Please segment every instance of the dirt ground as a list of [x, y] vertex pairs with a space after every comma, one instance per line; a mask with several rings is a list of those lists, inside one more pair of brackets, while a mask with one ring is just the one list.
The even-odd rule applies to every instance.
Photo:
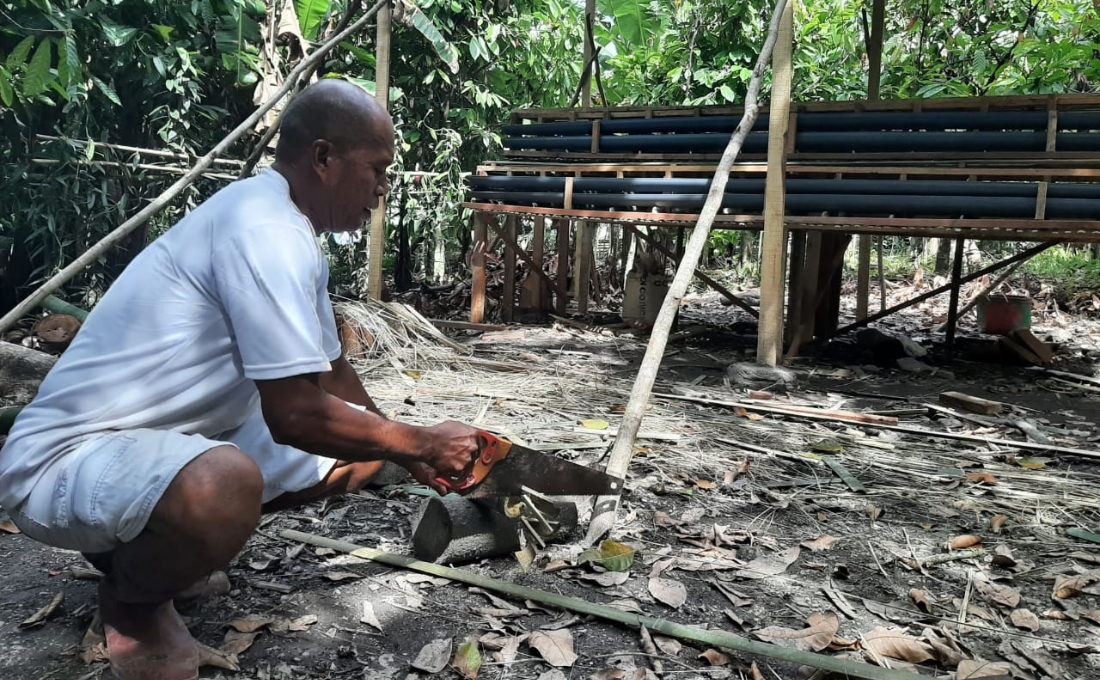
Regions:
[[[1100, 545], [1070, 534], [1100, 527], [1100, 460], [996, 444], [939, 439], [871, 427], [732, 409], [718, 404], [655, 397], [632, 463], [619, 524], [611, 537], [638, 550], [627, 576], [574, 565], [578, 550], [562, 546], [541, 555], [526, 573], [511, 555], [462, 567], [493, 578], [646, 613], [650, 616], [943, 678], [1100, 678]], [[460, 643], [477, 640], [484, 680], [589, 678], [615, 680], [723, 678], [810, 678], [798, 665], [661, 638], [649, 652], [636, 629], [508, 598], [506, 604], [445, 580], [391, 568], [282, 539], [279, 531], [294, 529], [408, 555], [411, 518], [425, 498], [398, 485], [270, 516], [229, 570], [233, 592], [184, 610], [195, 637], [210, 647], [232, 650], [240, 670], [205, 667], [202, 678], [271, 680], [374, 679], [461, 676], [451, 665]], [[1100, 452], [1100, 392], [982, 356], [981, 342], [953, 352], [929, 340], [936, 309], [917, 309], [886, 326], [932, 348], [923, 373], [909, 373], [847, 341], [816, 348], [789, 365], [790, 375], [749, 376], [726, 367], [752, 361], [755, 338], [743, 334], [746, 318], [705, 295], [684, 302], [682, 326], [706, 320], [715, 330], [669, 347], [655, 392], [743, 404], [750, 390], [771, 391], [774, 403], [898, 415], [900, 426], [1026, 442], [1014, 421], [1028, 419], [1059, 446]], [[506, 340], [469, 332], [456, 337], [489, 363], [470, 374], [404, 359], [410, 381], [386, 366], [364, 366], [364, 378], [383, 410], [415, 423], [451, 416], [535, 443], [568, 443], [563, 455], [596, 466], [620, 418], [645, 340], [557, 325], [526, 329]], [[21, 535], [0, 534], [0, 678], [37, 680], [109, 677], [105, 662], [95, 660], [95, 639], [83, 641], [95, 610], [95, 582], [79, 554], [40, 546]], [[1089, 376], [1099, 349], [1096, 319], [1036, 314], [1035, 333], [1060, 342], [1057, 369]], [[929, 408], [946, 389], [1008, 403], [1005, 417], [988, 420]], [[843, 464], [866, 488], [856, 493], [825, 464], [825, 455]], [[19, 625], [61, 594], [64, 600], [40, 625], [23, 629]], [[448, 640], [433, 660], [421, 651], [435, 640]], [[591, 429], [591, 419], [604, 420], [610, 429]], [[363, 612], [367, 602], [381, 630]]]

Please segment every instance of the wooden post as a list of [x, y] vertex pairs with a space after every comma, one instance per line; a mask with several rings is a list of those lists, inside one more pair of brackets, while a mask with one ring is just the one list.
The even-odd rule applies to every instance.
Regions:
[[790, 239], [789, 275], [790, 277], [788, 295], [787, 312], [790, 322], [786, 326], [786, 335], [785, 340], [788, 345], [794, 340], [794, 334], [800, 320], [804, 280], [804, 273], [806, 245], [806, 232], [800, 230], [791, 232]]
[[585, 221], [577, 221], [576, 226], [574, 280], [574, 297], [578, 314], [586, 314], [588, 309], [588, 303], [590, 276], [590, 271], [592, 264], [592, 229], [590, 223]]
[[557, 219], [555, 223], [557, 231], [557, 288], [555, 293], [556, 303], [556, 311], [559, 316], [565, 316], [568, 301], [566, 292], [568, 289], [569, 263], [569, 241], [570, 221], [566, 219]]
[[[516, 272], [516, 254], [514, 249], [506, 244], [505, 249], [504, 274], [502, 308], [501, 318], [505, 321], [514, 321]], [[517, 237], [517, 218], [513, 216], [508, 216], [505, 222], [506, 232], [514, 242]]]
[[954, 344], [958, 315], [958, 304], [962, 273], [962, 266], [965, 243], [964, 237], [957, 237], [955, 241], [955, 248], [952, 275], [952, 283], [948, 313], [946, 336], [947, 343], [950, 345]]
[[787, 237], [784, 221], [785, 207], [785, 152], [790, 103], [793, 20], [793, 3], [788, 2], [783, 10], [773, 55], [773, 80], [769, 121], [768, 167], [767, 173], [764, 218], [764, 230], [761, 257], [761, 299], [757, 359], [758, 363], [773, 366], [779, 361], [783, 336], [783, 309], [785, 249]]
[[[878, 100], [880, 96], [881, 72], [881, 58], [883, 39], [885, 0], [873, 0], [871, 27], [868, 45], [868, 100]], [[869, 302], [869, 279], [872, 245], [872, 234], [859, 235], [858, 252], [857, 302], [856, 319], [861, 320], [867, 318]]]
[[471, 255], [472, 274], [471, 297], [471, 310], [470, 319], [471, 323], [482, 323], [485, 317], [487, 279], [486, 272], [486, 252], [488, 245], [488, 221], [493, 218], [485, 213], [475, 213], [475, 228], [473, 248]]
[[[371, 214], [369, 254], [368, 287], [368, 298], [372, 300], [380, 300], [382, 296], [383, 282], [383, 267], [385, 243], [385, 197], [379, 199], [379, 206]], [[376, 98], [383, 108], [388, 109], [392, 8], [388, 3], [378, 12], [376, 59]]]
[[[539, 269], [545, 271], [544, 265], [545, 255], [545, 238], [546, 218], [540, 217], [536, 217], [534, 223], [534, 231], [532, 241], [532, 250], [533, 258]], [[541, 310], [549, 308], [549, 301], [546, 296], [549, 290], [540, 277], [539, 282], [538, 308]]]

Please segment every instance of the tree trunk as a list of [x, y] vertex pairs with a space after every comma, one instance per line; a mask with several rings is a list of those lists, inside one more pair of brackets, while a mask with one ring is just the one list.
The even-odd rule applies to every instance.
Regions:
[[15, 343], [0, 342], [0, 402], [7, 406], [24, 405], [30, 402], [36, 395], [43, 379], [56, 362], [57, 357], [24, 347]]

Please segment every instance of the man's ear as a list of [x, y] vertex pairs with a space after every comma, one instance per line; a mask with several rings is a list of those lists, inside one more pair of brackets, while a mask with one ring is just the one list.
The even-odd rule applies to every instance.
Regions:
[[331, 169], [331, 163], [333, 156], [333, 146], [328, 140], [320, 139], [312, 142], [310, 149], [310, 158], [311, 166], [319, 176], [324, 177]]

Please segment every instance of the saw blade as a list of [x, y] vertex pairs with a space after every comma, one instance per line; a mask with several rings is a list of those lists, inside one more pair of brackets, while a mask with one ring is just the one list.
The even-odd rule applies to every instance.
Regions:
[[473, 497], [490, 496], [516, 496], [522, 494], [525, 488], [550, 496], [579, 495], [618, 495], [623, 487], [623, 480], [600, 471], [545, 453], [514, 445], [506, 457], [495, 464], [490, 474], [469, 495]]

